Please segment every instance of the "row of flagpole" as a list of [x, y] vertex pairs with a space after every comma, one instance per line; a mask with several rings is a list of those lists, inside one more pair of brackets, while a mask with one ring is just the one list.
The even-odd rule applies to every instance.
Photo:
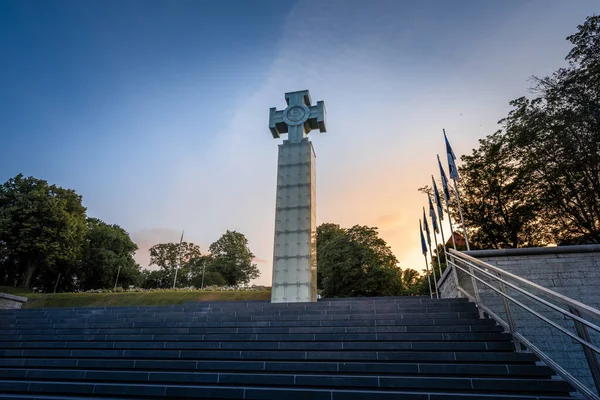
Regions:
[[[426, 267], [430, 296], [432, 299], [435, 292], [436, 299], [440, 297], [437, 288], [437, 278], [433, 261], [433, 253], [431, 243], [431, 234], [425, 211], [425, 207], [423, 207], [423, 220], [419, 220], [421, 245]], [[432, 225], [434, 241], [437, 254], [437, 258], [438, 270], [441, 276], [441, 264], [437, 238], [437, 234], [441, 234], [442, 246], [446, 260], [446, 244], [443, 230], [441, 226], [438, 226], [438, 217], [441, 224], [444, 218], [443, 204], [433, 175], [432, 174], [433, 194], [436, 206], [435, 208], [429, 192], [427, 193], [429, 208], [429, 213]], [[467, 251], [470, 250], [467, 234], [464, 222], [457, 184], [459, 177], [457, 168], [455, 162], [456, 158], [448, 140], [444, 129], [443, 131], [446, 147], [448, 163], [449, 175], [453, 181], [456, 200], [466, 245]], [[454, 248], [456, 251], [456, 242], [449, 210], [449, 205], [451, 197], [447, 178], [438, 154], [437, 158], [444, 196], [446, 209], [452, 242]], [[427, 256], [428, 251], [431, 259], [432, 274], [429, 273], [429, 264]], [[433, 289], [432, 288], [431, 276], [433, 276]], [[424, 227], [426, 235], [422, 232]]]

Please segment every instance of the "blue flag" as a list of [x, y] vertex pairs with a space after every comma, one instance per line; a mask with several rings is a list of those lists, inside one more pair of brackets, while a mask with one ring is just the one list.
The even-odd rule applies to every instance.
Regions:
[[432, 226], [435, 233], [439, 233], [439, 229], [438, 226], [436, 213], [434, 209], [433, 202], [432, 204], [431, 196], [428, 195], [429, 204], [429, 208], [430, 216], [432, 220]]
[[443, 211], [442, 204], [438, 189], [435, 181], [432, 174], [432, 181], [434, 190], [435, 202], [437, 206], [438, 215], [441, 222], [442, 220], [443, 222]]
[[421, 222], [421, 220], [419, 220], [420, 226], [420, 234], [422, 250], [422, 252], [425, 256], [427, 253], [427, 247], [423, 233]]
[[446, 146], [448, 161], [450, 178], [455, 180], [459, 178], [459, 177], [456, 165], [454, 161], [456, 157], [452, 149], [446, 136], [445, 130], [443, 130]]
[[424, 225], [427, 238], [427, 242], [430, 247], [431, 245], [431, 241], [430, 232], [425, 212], [425, 208], [423, 206], [423, 223]]
[[442, 181], [443, 190], [446, 202], [450, 202], [450, 193], [448, 187], [448, 181], [439, 158], [439, 155], [437, 155], [438, 162]]

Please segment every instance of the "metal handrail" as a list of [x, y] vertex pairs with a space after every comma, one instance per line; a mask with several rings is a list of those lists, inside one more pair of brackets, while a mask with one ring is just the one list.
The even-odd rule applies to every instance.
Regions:
[[564, 304], [576, 308], [581, 312], [593, 318], [600, 319], [600, 310], [563, 295], [530, 281], [482, 261], [469, 255], [465, 254], [453, 249], [446, 250], [459, 258], [463, 258], [473, 263], [478, 264], [484, 268], [493, 270], [493, 271], [531, 287], [547, 295], [560, 301]]
[[484, 284], [497, 293], [518, 305], [530, 313], [552, 326], [569, 336], [581, 344], [600, 354], [600, 348], [585, 340], [578, 337], [559, 325], [550, 320], [521, 302], [502, 292], [501, 290], [497, 289], [488, 283], [472, 274], [465, 269], [453, 263], [452, 264], [478, 281]]
[[[448, 265], [452, 267], [454, 277], [458, 291], [462, 293], [492, 318], [511, 333], [517, 348], [522, 344], [535, 354], [587, 398], [600, 400], [599, 396], [563, 368], [529, 340], [516, 330], [509, 304], [511, 302], [548, 324], [582, 345], [584, 354], [598, 393], [600, 393], [600, 366], [596, 354], [600, 354], [600, 348], [591, 343], [587, 328], [600, 332], [599, 326], [581, 317], [581, 313], [593, 318], [600, 319], [600, 310], [594, 308], [487, 263], [453, 249], [449, 249]], [[576, 334], [557, 324], [538, 312], [506, 293], [506, 285], [533, 300], [560, 313], [574, 322], [576, 330]], [[477, 282], [484, 284], [503, 299], [507, 322], [483, 304], [480, 297]], [[473, 286], [473, 295], [461, 287], [456, 273], [457, 269], [470, 276]], [[568, 307], [568, 311], [532, 293], [528, 290], [537, 290], [552, 299], [556, 300], [563, 306]], [[476, 272], [499, 283], [500, 288], [495, 287], [490, 283], [475, 275]], [[508, 278], [527, 287], [525, 289], [505, 280]], [[460, 260], [464, 267], [457, 264], [456, 259]]]
[[[510, 287], [515, 290], [545, 305], [554, 310], [591, 328], [600, 333], [600, 326], [594, 324], [582, 318], [551, 303], [527, 291], [488, 272], [483, 269], [480, 269], [479, 272]], [[467, 264], [473, 267], [478, 268], [477, 266], [471, 264], [471, 262], [462, 260]], [[465, 272], [470, 275], [470, 273], [461, 268], [457, 266], [457, 267]], [[521, 278], [520, 278], [523, 281], [530, 282]], [[575, 299], [571, 301], [576, 302]], [[551, 290], [545, 289], [551, 292]], [[600, 320], [600, 315], [598, 317]]]

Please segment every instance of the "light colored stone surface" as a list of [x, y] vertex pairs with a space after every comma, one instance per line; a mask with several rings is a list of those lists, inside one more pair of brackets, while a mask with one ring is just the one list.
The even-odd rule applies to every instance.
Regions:
[[313, 302], [317, 300], [316, 255], [316, 181], [315, 154], [312, 144], [307, 135], [313, 128], [325, 133], [325, 110], [323, 102], [318, 102], [316, 106], [312, 106], [309, 91], [302, 91], [284, 94], [289, 107], [282, 111], [277, 111], [274, 107], [270, 111], [269, 127], [275, 139], [284, 133], [288, 133], [288, 139], [279, 146], [277, 184], [276, 217], [274, 240], [272, 291], [272, 302]]
[[[546, 248], [536, 248], [501, 250], [470, 251], [468, 254], [497, 267], [588, 305], [600, 309], [600, 245], [587, 245]], [[510, 307], [511, 312], [515, 321], [516, 329], [573, 375], [593, 389], [593, 382], [580, 344], [513, 303]], [[575, 334], [573, 322], [557, 312], [532, 300], [513, 289], [509, 289], [508, 294]], [[502, 299], [497, 295], [480, 283], [479, 294], [484, 304], [504, 319], [506, 315]], [[440, 292], [446, 297], [451, 297], [450, 293], [455, 290], [456, 286], [450, 276], [441, 283]], [[471, 279], [466, 274], [459, 272], [459, 283], [472, 294]], [[600, 345], [600, 334], [589, 330], [592, 343]], [[592, 320], [596, 325], [600, 325], [600, 320]], [[526, 288], [521, 283], [516, 286]], [[533, 294], [540, 295], [539, 291]], [[542, 298], [549, 299], [541, 294]]]
[[27, 298], [4, 293], [0, 293], [0, 309], [17, 309], [21, 308], [23, 304], [27, 302]]

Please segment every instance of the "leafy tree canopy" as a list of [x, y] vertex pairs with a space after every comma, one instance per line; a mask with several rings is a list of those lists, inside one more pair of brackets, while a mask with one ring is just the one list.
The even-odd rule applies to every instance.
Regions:
[[380, 238], [376, 228], [357, 225], [345, 230], [333, 224], [320, 225], [317, 231], [317, 255], [318, 269], [322, 278], [323, 296], [328, 297], [345, 297], [382, 296], [400, 294], [402, 290], [401, 283], [401, 272], [397, 265], [398, 261], [385, 241]]
[[88, 227], [81, 265], [81, 270], [78, 276], [81, 290], [107, 288], [114, 287], [118, 273], [118, 286], [126, 286], [139, 283], [140, 277], [140, 268], [133, 258], [135, 252], [138, 248], [126, 231], [117, 225], [109, 225], [96, 218], [88, 218], [87, 223]]
[[[507, 117], [500, 121], [503, 129], [483, 139], [473, 153], [462, 157], [463, 165], [458, 169], [463, 177], [459, 187], [465, 220], [474, 247], [493, 248], [537, 246], [549, 243], [600, 243], [600, 16], [590, 16], [578, 28], [578, 32], [567, 38], [574, 46], [567, 56], [568, 66], [559, 69], [550, 76], [541, 78], [533, 77], [532, 98], [521, 97], [510, 102], [512, 109]], [[453, 217], [457, 220], [457, 210], [453, 206]]]
[[248, 240], [242, 233], [227, 230], [217, 241], [210, 245], [209, 249], [211, 258], [210, 261], [211, 270], [219, 273], [228, 285], [235, 285], [246, 284], [260, 276], [260, 272], [257, 267], [257, 265], [252, 262], [254, 255], [248, 246]]
[[86, 209], [82, 206], [81, 196], [74, 191], [51, 185], [43, 180], [18, 174], [0, 186], [0, 243], [3, 271], [2, 279], [7, 283], [13, 285], [18, 283], [25, 287], [30, 287], [34, 284], [47, 289], [52, 286], [60, 274], [64, 277], [63, 284], [67, 288], [73, 286], [73, 276], [76, 271], [77, 263], [81, 256], [86, 233]]

